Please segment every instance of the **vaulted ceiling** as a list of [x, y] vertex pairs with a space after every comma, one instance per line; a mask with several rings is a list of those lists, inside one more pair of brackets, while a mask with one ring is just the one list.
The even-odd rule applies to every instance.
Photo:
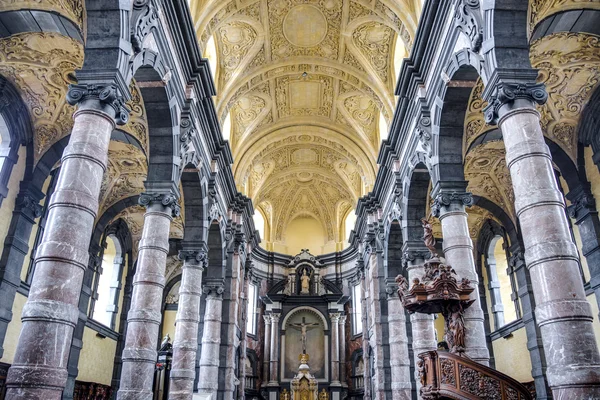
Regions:
[[192, 0], [191, 6], [201, 47], [213, 63], [213, 72], [217, 88], [216, 106], [225, 136], [229, 138], [235, 162], [234, 171], [238, 189], [253, 199], [255, 207], [266, 219], [262, 246], [285, 253], [289, 239], [288, 225], [296, 218], [313, 218], [322, 225], [323, 248], [311, 250], [315, 253], [341, 250], [346, 240], [344, 223], [348, 215], [352, 214], [358, 198], [370, 191], [377, 171], [376, 159], [381, 139], [385, 136], [395, 105], [394, 89], [399, 65], [411, 46], [416, 29], [422, 0]]

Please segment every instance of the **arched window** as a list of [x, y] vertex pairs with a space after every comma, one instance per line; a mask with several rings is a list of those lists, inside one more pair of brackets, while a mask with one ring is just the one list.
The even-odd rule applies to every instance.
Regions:
[[121, 244], [116, 237], [110, 235], [105, 238], [104, 249], [102, 253], [102, 261], [96, 272], [94, 283], [94, 289], [93, 298], [90, 315], [95, 321], [114, 330], [118, 309], [119, 291], [124, 262], [123, 261]]
[[493, 331], [495, 331], [512, 322], [516, 321], [521, 317], [520, 312], [516, 281], [514, 275], [510, 269], [508, 263], [504, 237], [497, 235], [490, 240], [484, 259], [485, 268], [483, 272], [484, 280], [488, 294], [490, 310], [494, 317]]

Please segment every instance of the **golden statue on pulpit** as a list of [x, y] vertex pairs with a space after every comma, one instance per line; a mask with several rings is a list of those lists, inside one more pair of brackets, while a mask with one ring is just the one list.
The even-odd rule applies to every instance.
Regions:
[[323, 388], [321, 392], [319, 394], [318, 400], [329, 400], [329, 396], [325, 388]]
[[291, 395], [289, 391], [288, 393], [288, 390], [284, 388], [280, 395], [280, 400], [291, 400]]

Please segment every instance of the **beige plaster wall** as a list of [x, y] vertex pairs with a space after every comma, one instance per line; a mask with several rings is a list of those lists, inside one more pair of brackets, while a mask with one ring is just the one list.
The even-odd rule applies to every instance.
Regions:
[[163, 315], [163, 323], [162, 338], [168, 333], [171, 339], [171, 343], [173, 342], [175, 335], [175, 326], [176, 316], [177, 310], [166, 310]]
[[3, 348], [4, 346], [4, 354], [0, 361], [5, 363], [12, 364], [18, 341], [22, 325], [21, 320], [21, 314], [27, 298], [17, 292], [12, 310], [13, 314], [12, 321], [8, 326]]
[[95, 335], [97, 332], [85, 326], [83, 338], [83, 347], [81, 351], [78, 367], [79, 371], [78, 375], [76, 379], [85, 382], [92, 382], [107, 385], [111, 384], [115, 352], [116, 352], [117, 342], [109, 338], [101, 338]]
[[529, 352], [527, 346], [527, 340], [525, 327], [513, 332], [511, 337], [498, 339], [492, 342], [495, 360], [495, 365], [497, 370], [521, 382], [531, 382], [533, 379], [531, 372], [532, 367]]

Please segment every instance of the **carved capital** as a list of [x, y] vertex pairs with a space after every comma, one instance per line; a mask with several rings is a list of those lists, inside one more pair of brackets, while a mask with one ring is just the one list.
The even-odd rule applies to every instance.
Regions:
[[165, 194], [158, 194], [144, 193], [140, 195], [138, 202], [141, 206], [148, 207], [153, 203], [158, 202], [163, 206], [171, 208], [172, 212], [172, 217], [176, 217], [180, 215], [180, 208], [177, 197], [171, 193]]
[[70, 84], [66, 97], [67, 102], [71, 105], [76, 105], [84, 102], [91, 101], [99, 103], [100, 107], [99, 111], [105, 111], [106, 106], [114, 112], [113, 118], [118, 125], [124, 125], [129, 120], [129, 111], [125, 105], [125, 101], [115, 84], [104, 85], [90, 84]]
[[333, 324], [337, 324], [338, 323], [341, 316], [341, 314], [339, 313], [330, 313], [329, 316]]
[[221, 298], [225, 290], [224, 283], [220, 282], [208, 282], [210, 283], [206, 283], [203, 287], [203, 293], [207, 295], [207, 297], [220, 298]]
[[270, 315], [270, 319], [272, 324], [276, 324], [278, 323], [281, 316], [281, 314], [279, 313], [271, 313]]
[[36, 199], [31, 196], [26, 194], [26, 195], [22, 196], [20, 200], [21, 209], [30, 211], [34, 218], [38, 218], [41, 217], [43, 208]]
[[346, 322], [347, 316], [345, 315], [340, 315], [339, 321], [337, 322], [341, 325], [344, 325]]
[[203, 250], [180, 250], [178, 254], [179, 259], [185, 262], [194, 262], [198, 264], [200, 268], [204, 268], [208, 264], [207, 252]]
[[190, 118], [182, 118], [182, 119], [180, 123], [180, 141], [184, 146], [188, 144], [189, 144], [193, 135], [195, 131], [195, 129]]
[[432, 215], [438, 218], [440, 217], [442, 208], [448, 208], [451, 204], [456, 204], [464, 206], [469, 207], [473, 204], [473, 198], [471, 193], [467, 192], [442, 192], [437, 195], [431, 207], [431, 211]]
[[403, 252], [402, 257], [402, 265], [406, 268], [412, 263], [416, 260], [427, 260], [431, 254], [428, 250], [422, 249], [420, 250], [407, 250]]
[[543, 83], [513, 83], [499, 82], [496, 87], [495, 94], [491, 96], [489, 103], [483, 110], [486, 123], [493, 125], [497, 124], [500, 116], [499, 114], [502, 107], [519, 99], [528, 101], [542, 105], [547, 101], [548, 94]]
[[575, 196], [571, 196], [571, 192], [567, 197], [571, 197], [571, 205], [567, 207], [567, 210], [569, 217], [578, 220], [588, 215], [590, 211], [596, 211], [596, 205], [595, 200], [592, 194], [589, 190], [581, 189]]

